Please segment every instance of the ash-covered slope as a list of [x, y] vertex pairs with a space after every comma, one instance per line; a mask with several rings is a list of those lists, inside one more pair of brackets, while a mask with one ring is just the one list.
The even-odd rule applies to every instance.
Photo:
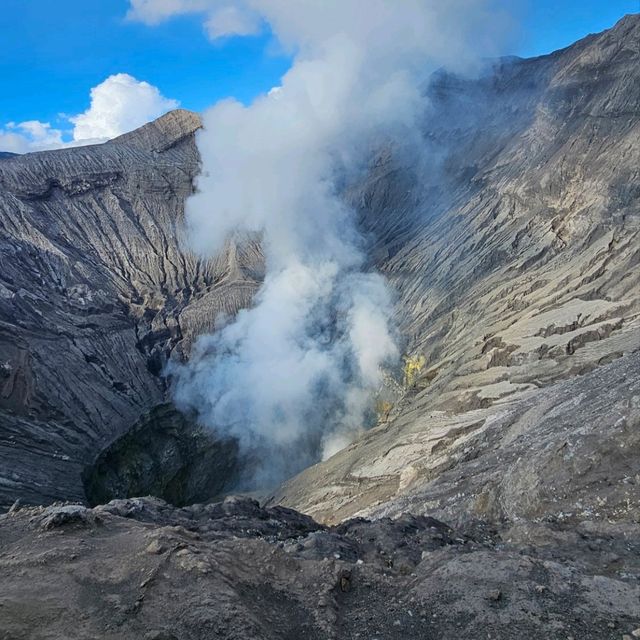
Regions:
[[81, 473], [108, 444], [128, 430], [154, 406], [164, 402], [165, 386], [158, 375], [169, 352], [177, 346], [188, 350], [192, 337], [210, 326], [220, 310], [230, 313], [249, 303], [259, 277], [260, 254], [256, 245], [246, 245], [241, 252], [232, 246], [217, 260], [201, 261], [183, 249], [182, 226], [185, 199], [191, 193], [199, 162], [193, 133], [201, 126], [197, 115], [176, 110], [130, 134], [102, 145], [15, 156], [0, 161], [0, 461], [0, 505], [10, 505], [16, 498], [35, 503], [57, 499], [84, 499]]
[[388, 160], [352, 195], [379, 241], [380, 264], [399, 293], [398, 318], [407, 336], [415, 372], [405, 396], [390, 411], [389, 420], [332, 459], [303, 473], [278, 492], [278, 500], [332, 522], [354, 514], [412, 509], [448, 518], [605, 517], [628, 521], [638, 520], [640, 459], [638, 453], [640, 366], [636, 352], [640, 346], [640, 16], [633, 14], [602, 35], [591, 36], [562, 51], [538, 59], [507, 61], [481, 80], [463, 81], [444, 75], [431, 86], [432, 108], [427, 120], [427, 145], [440, 164], [416, 185], [411, 175]]

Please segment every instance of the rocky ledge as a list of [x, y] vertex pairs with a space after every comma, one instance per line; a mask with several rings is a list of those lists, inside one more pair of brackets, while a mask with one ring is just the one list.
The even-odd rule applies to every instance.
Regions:
[[0, 518], [0, 639], [51, 640], [76, 638], [182, 640], [209, 638], [247, 639], [412, 638], [454, 639], [575, 638], [594, 640], [620, 640], [624, 634], [640, 634], [640, 526], [584, 522], [577, 528], [555, 524], [522, 524], [503, 531], [476, 520], [457, 530], [433, 518], [407, 515], [375, 520], [353, 519], [334, 527], [321, 526], [309, 517], [282, 507], [264, 508], [251, 498], [229, 497], [221, 503], [175, 508], [156, 498], [117, 500], [93, 509], [74, 504], [21, 508], [17, 505]]

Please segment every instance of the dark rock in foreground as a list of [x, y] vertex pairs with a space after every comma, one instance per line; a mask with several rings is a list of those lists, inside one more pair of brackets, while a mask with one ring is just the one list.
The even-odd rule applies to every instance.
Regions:
[[0, 519], [0, 638], [58, 639], [91, 638], [200, 640], [206, 638], [250, 639], [427, 638], [442, 640], [485, 639], [579, 638], [585, 640], [616, 640], [640, 627], [640, 526], [585, 522], [577, 529], [531, 524], [500, 532], [478, 521], [459, 531], [431, 518], [404, 515], [394, 520], [354, 520], [326, 529], [305, 515], [280, 507], [264, 509], [251, 499], [231, 497], [220, 503], [176, 509], [157, 499], [119, 500], [91, 510], [81, 506], [15, 509]]

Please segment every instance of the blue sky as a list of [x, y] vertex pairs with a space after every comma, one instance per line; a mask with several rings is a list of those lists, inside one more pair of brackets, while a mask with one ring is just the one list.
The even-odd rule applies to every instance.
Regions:
[[[157, 86], [163, 95], [178, 100], [185, 109], [201, 110], [223, 97], [231, 95], [245, 101], [275, 85], [289, 66], [288, 58], [275, 50], [268, 35], [246, 38], [233, 38], [214, 44], [204, 34], [201, 15], [178, 16], [156, 26], [125, 20], [129, 0], [2, 0], [0, 31], [2, 38], [2, 55], [0, 59], [0, 131], [7, 122], [37, 119], [64, 128], [65, 119], [59, 114], [77, 114], [89, 108], [89, 90], [112, 74], [126, 73]], [[640, 11], [640, 0], [515, 0], [524, 7], [518, 19], [521, 26], [519, 44], [512, 53], [524, 56], [544, 54], [567, 45], [588, 33], [600, 31], [612, 25], [624, 14]]]
[[111, 74], [124, 72], [159, 87], [163, 94], [178, 99], [186, 109], [201, 110], [221, 97], [232, 95], [244, 101], [272, 86], [288, 67], [288, 59], [272, 54], [268, 36], [230, 39], [224, 45], [211, 43], [203, 32], [202, 18], [198, 16], [180, 16], [154, 27], [124, 19], [129, 5], [127, 0], [3, 0], [0, 15], [0, 33], [2, 37], [2, 55], [0, 59], [0, 122], [35, 118], [54, 122], [58, 113], [77, 113], [88, 107], [89, 90]]
[[513, 53], [526, 57], [546, 54], [569, 45], [588, 34], [600, 32], [612, 26], [623, 16], [627, 14], [640, 12], [640, 0], [532, 0], [523, 4], [523, 13], [521, 25], [522, 30], [519, 50]]

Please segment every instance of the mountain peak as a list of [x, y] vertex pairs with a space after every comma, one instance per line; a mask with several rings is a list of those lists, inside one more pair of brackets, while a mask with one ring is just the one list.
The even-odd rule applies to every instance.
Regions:
[[124, 144], [151, 151], [161, 152], [169, 148], [187, 136], [191, 135], [202, 126], [201, 118], [197, 113], [183, 109], [177, 109], [169, 112], [135, 130], [112, 139], [108, 144]]

